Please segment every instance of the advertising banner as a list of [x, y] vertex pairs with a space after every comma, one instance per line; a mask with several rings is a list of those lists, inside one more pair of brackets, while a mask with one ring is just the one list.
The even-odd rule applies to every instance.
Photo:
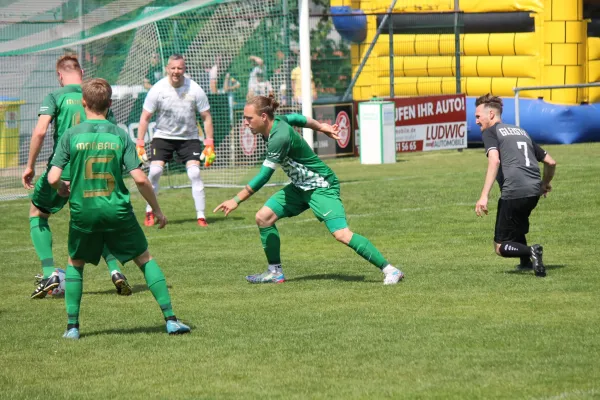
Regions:
[[464, 93], [456, 95], [446, 95], [389, 99], [395, 102], [396, 111], [395, 118], [396, 152], [411, 152], [466, 148], [467, 144], [466, 101]]
[[354, 133], [355, 127], [354, 108], [352, 103], [345, 103], [343, 104], [317, 105], [313, 106], [313, 118], [321, 122], [324, 122], [332, 125], [336, 123], [339, 127], [339, 140], [332, 139], [321, 133], [314, 132], [313, 145], [316, 154], [320, 156], [329, 157], [353, 156], [355, 149], [355, 137]]

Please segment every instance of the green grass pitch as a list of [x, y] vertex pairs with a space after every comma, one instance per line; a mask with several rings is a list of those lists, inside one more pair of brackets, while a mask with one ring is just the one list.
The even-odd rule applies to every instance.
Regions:
[[[482, 186], [487, 162], [482, 149], [399, 155], [396, 165], [361, 166], [356, 158], [328, 161], [339, 177], [350, 229], [370, 239], [390, 261], [406, 273], [405, 281], [387, 288], [379, 271], [332, 238], [310, 211], [278, 224], [282, 242], [282, 256], [287, 282], [280, 285], [249, 285], [243, 276], [265, 270], [266, 263], [254, 219], [255, 212], [277, 188], [266, 187], [227, 218], [209, 213], [209, 229], [197, 228], [190, 189], [163, 190], [158, 198], [171, 223], [163, 230], [145, 228], [152, 253], [165, 273], [177, 316], [194, 328], [190, 336], [168, 337], [159, 310], [133, 262], [122, 267], [136, 293], [130, 297], [117, 297], [104, 263], [86, 267], [81, 315], [81, 341], [72, 342], [61, 339], [67, 321], [63, 299], [29, 300], [35, 274], [41, 271], [29, 237], [26, 199], [0, 203], [2, 300], [0, 304], [0, 398], [81, 399], [380, 399], [588, 399], [600, 397], [600, 217], [600, 144], [545, 147], [558, 162], [553, 192], [538, 205], [531, 218], [530, 243], [543, 243], [548, 274], [546, 279], [512, 271], [518, 260], [496, 257], [492, 243], [498, 188], [492, 191], [489, 217], [477, 218], [473, 210]], [[51, 217], [55, 258], [62, 267], [66, 263], [68, 210]], [[207, 189], [207, 210], [234, 195], [238, 189]], [[141, 222], [145, 204], [138, 193], [131, 196]]]

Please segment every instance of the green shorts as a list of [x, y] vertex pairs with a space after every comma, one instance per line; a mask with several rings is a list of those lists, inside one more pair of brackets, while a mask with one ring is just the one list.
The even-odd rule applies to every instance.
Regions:
[[339, 186], [327, 188], [319, 188], [308, 191], [304, 191], [296, 187], [292, 183], [285, 187], [274, 194], [270, 198], [264, 205], [269, 208], [276, 214], [278, 218], [292, 217], [300, 214], [310, 208], [320, 222], [324, 222], [331, 233], [348, 227], [346, 219], [346, 215], [344, 207], [340, 198], [340, 191]]
[[81, 231], [71, 226], [69, 230], [68, 245], [68, 251], [71, 259], [79, 260], [83, 260], [87, 263], [98, 264], [102, 255], [105, 245], [112, 255], [123, 264], [143, 254], [148, 248], [147, 240], [137, 220], [133, 217], [131, 223], [125, 224], [126, 226], [115, 231], [94, 232], [90, 233]]
[[69, 198], [60, 196], [56, 190], [52, 188], [47, 179], [48, 170], [47, 169], [37, 181], [31, 199], [32, 203], [41, 211], [46, 214], [54, 214], [60, 211], [67, 203]]

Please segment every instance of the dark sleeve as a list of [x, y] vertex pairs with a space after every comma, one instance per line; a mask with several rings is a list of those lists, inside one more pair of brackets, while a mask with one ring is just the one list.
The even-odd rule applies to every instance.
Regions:
[[495, 132], [490, 129], [486, 129], [483, 133], [482, 136], [485, 149], [486, 153], [486, 157], [487, 156], [490, 150], [494, 149], [498, 150], [499, 145], [498, 142]]
[[64, 169], [69, 162], [70, 158], [70, 140], [71, 136], [69, 131], [67, 131], [60, 138], [51, 161], [50, 164], [59, 168]]
[[531, 140], [534, 151], [535, 156], [538, 162], [542, 162], [544, 159], [547, 153], [545, 150], [543, 150], [531, 137]]

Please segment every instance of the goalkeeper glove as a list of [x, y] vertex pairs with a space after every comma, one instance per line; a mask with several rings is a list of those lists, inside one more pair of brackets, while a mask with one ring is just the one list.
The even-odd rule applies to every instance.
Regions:
[[205, 139], [204, 141], [205, 147], [201, 155], [200, 160], [204, 162], [204, 166], [207, 167], [211, 166], [216, 158], [216, 155], [214, 151], [214, 143], [213, 139]]
[[144, 165], [148, 162], [148, 158], [145, 149], [145, 141], [142, 139], [138, 139], [136, 142], [136, 148], [137, 154], [140, 160]]

